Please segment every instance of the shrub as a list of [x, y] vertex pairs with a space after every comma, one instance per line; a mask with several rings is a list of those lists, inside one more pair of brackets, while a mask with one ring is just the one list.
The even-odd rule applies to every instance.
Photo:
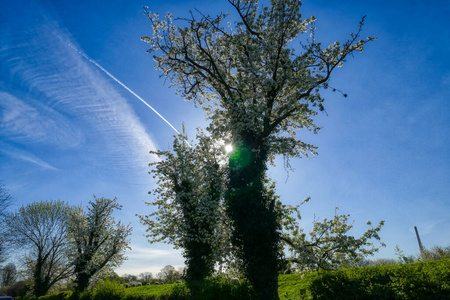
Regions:
[[79, 292], [75, 291], [70, 298], [70, 300], [92, 300], [93, 295], [93, 291], [88, 289], [83, 290], [85, 291]]
[[95, 290], [94, 289], [92, 300], [121, 300], [125, 295], [125, 288], [122, 286], [117, 282], [107, 280], [98, 284]]
[[438, 300], [450, 299], [450, 260], [442, 260], [438, 261], [434, 261], [392, 266], [386, 266], [355, 268], [342, 269], [337, 271], [323, 272], [316, 279], [312, 280], [308, 288], [310, 297], [314, 299], [395, 299], [434, 299]]
[[72, 292], [70, 291], [61, 291], [63, 292], [58, 292], [48, 295], [39, 297], [38, 300], [65, 300], [70, 298], [72, 294]]
[[36, 297], [33, 295], [26, 295], [21, 297], [19, 296], [20, 297], [15, 297], [15, 300], [36, 300]]

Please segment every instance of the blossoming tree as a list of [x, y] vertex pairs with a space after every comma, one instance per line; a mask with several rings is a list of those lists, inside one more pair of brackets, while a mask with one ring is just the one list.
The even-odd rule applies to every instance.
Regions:
[[[316, 132], [320, 129], [313, 121], [313, 117], [324, 108], [320, 90], [328, 88], [328, 82], [333, 71], [342, 65], [350, 54], [363, 50], [365, 44], [374, 38], [360, 39], [363, 19], [357, 31], [344, 43], [336, 42], [326, 48], [314, 39], [314, 17], [303, 19], [300, 13], [301, 0], [271, 0], [269, 6], [259, 6], [257, 0], [228, 0], [239, 21], [225, 24], [228, 14], [221, 13], [214, 17], [197, 12], [185, 19], [178, 19], [180, 26], [175, 25], [170, 13], [162, 21], [157, 14], [146, 11], [153, 27], [153, 35], [141, 38], [150, 44], [149, 52], [155, 53], [156, 67], [177, 86], [182, 95], [188, 100], [192, 100], [206, 111], [211, 122], [212, 132], [218, 136], [229, 135], [234, 149], [229, 159], [228, 180], [226, 199], [227, 213], [233, 224], [232, 242], [238, 250], [238, 256], [243, 262], [244, 273], [252, 284], [259, 299], [278, 299], [277, 287], [278, 271], [280, 267], [280, 228], [273, 198], [267, 196], [264, 184], [268, 164], [278, 153], [287, 157], [299, 157], [315, 152], [315, 147], [301, 140], [297, 135], [299, 128]], [[292, 48], [292, 41], [309, 32], [309, 36], [303, 40], [301, 49]]]
[[229, 234], [223, 202], [225, 158], [223, 146], [217, 143], [208, 135], [200, 131], [197, 136], [198, 143], [191, 147], [184, 132], [175, 138], [172, 151], [158, 151], [152, 152], [159, 156], [160, 160], [150, 164], [153, 168], [151, 172], [157, 180], [157, 185], [152, 192], [156, 196], [156, 200], [147, 204], [156, 206], [157, 210], [148, 215], [138, 215], [142, 223], [147, 226], [147, 236], [150, 242], [167, 242], [183, 250], [183, 254], [186, 260], [186, 278], [188, 283], [204, 279], [213, 273], [215, 264], [222, 262], [228, 248], [226, 238]]
[[119, 210], [123, 207], [118, 203], [116, 198], [112, 199], [104, 198], [98, 198], [94, 196], [94, 201], [89, 201], [89, 206], [86, 213], [82, 207], [76, 207], [70, 215], [67, 237], [67, 241], [70, 248], [69, 258], [73, 267], [73, 272], [75, 276], [76, 292], [81, 292], [88, 287], [92, 278], [106, 268], [112, 268], [120, 266], [122, 262], [126, 259], [125, 251], [129, 246], [132, 227], [116, 221], [112, 215], [115, 210]]

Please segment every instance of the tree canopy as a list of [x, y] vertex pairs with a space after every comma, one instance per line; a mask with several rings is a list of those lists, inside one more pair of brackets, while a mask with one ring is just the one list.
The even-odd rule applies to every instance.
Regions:
[[[228, 0], [238, 14], [239, 22], [225, 24], [228, 14], [222, 13], [214, 17], [197, 12], [191, 14], [191, 18], [181, 19], [186, 26], [176, 26], [170, 13], [162, 21], [157, 13], [146, 12], [153, 26], [153, 35], [141, 37], [152, 46], [147, 52], [155, 53], [154, 58], [157, 67], [177, 86], [185, 99], [194, 101], [206, 110], [214, 128], [223, 132], [232, 133], [233, 143], [248, 130], [256, 134], [256, 142], [270, 144], [270, 153], [297, 156], [303, 153], [314, 152], [314, 147], [297, 138], [297, 130], [303, 128], [316, 131], [320, 128], [313, 123], [312, 117], [324, 108], [320, 88], [327, 88], [331, 73], [338, 67], [342, 66], [348, 56], [355, 51], [362, 51], [366, 42], [375, 39], [370, 37], [365, 40], [359, 39], [364, 19], [360, 22], [358, 30], [350, 35], [350, 39], [343, 43], [337, 42], [325, 47], [315, 39], [314, 30], [315, 16], [303, 20], [300, 10], [301, 2], [297, 0], [272, 0], [270, 6], [260, 7], [258, 1]], [[303, 38], [296, 48], [294, 42], [300, 35], [310, 33], [308, 38]]]
[[[351, 214], [337, 214], [338, 208], [336, 206], [334, 218], [328, 219], [326, 218], [321, 221], [314, 219], [312, 230], [307, 235], [299, 224], [301, 218], [300, 205], [310, 201], [310, 197], [295, 207], [278, 203], [279, 214], [283, 216], [281, 220], [283, 227], [283, 233], [281, 238], [286, 248], [291, 254], [287, 259], [291, 267], [295, 267], [300, 270], [332, 270], [341, 267], [358, 265], [366, 257], [372, 255], [380, 249], [375, 245], [373, 240], [380, 241], [379, 232], [384, 224], [384, 220], [380, 221], [377, 227], [372, 227], [371, 221], [367, 221], [366, 224], [371, 227], [365, 231], [361, 237], [357, 238], [347, 233], [353, 228], [353, 224], [348, 222], [348, 218]], [[385, 247], [384, 243], [380, 242], [380, 247]]]
[[20, 207], [18, 211], [7, 218], [7, 224], [12, 236], [16, 237], [14, 243], [23, 247], [27, 251], [24, 256], [26, 267], [31, 275], [33, 283], [33, 290], [36, 297], [42, 296], [46, 294], [50, 288], [58, 282], [69, 277], [72, 273], [71, 266], [67, 258], [67, 253], [68, 249], [66, 241], [66, 234], [68, 227], [68, 219], [72, 209], [69, 205], [62, 201], [43, 201], [36, 202]]
[[157, 180], [157, 185], [152, 193], [156, 196], [156, 200], [147, 204], [156, 206], [157, 210], [148, 215], [139, 215], [141, 222], [147, 226], [147, 236], [150, 242], [164, 241], [172, 244], [177, 248], [182, 248], [187, 267], [186, 274], [188, 281], [204, 279], [212, 274], [215, 263], [221, 261], [229, 247], [227, 247], [229, 232], [223, 203], [224, 188], [226, 183], [225, 170], [226, 157], [222, 146], [203, 131], [199, 131], [197, 136], [198, 144], [191, 145], [188, 141], [185, 132], [174, 138], [173, 150], [152, 152], [162, 159], [150, 164], [153, 168], [151, 172]]
[[[324, 101], [319, 90], [329, 88], [329, 82], [332, 72], [343, 64], [348, 56], [355, 52], [362, 51], [366, 43], [374, 38], [360, 39], [364, 18], [360, 22], [357, 33], [351, 33], [349, 39], [343, 43], [337, 42], [325, 47], [315, 39], [314, 26], [315, 17], [303, 19], [300, 10], [301, 0], [272, 0], [268, 6], [260, 6], [257, 0], [227, 0], [237, 15], [237, 21], [225, 23], [228, 14], [221, 13], [214, 17], [197, 12], [184, 19], [177, 19], [181, 24], [176, 26], [170, 12], [163, 21], [154, 13], [147, 11], [153, 30], [153, 35], [141, 37], [143, 41], [150, 43], [149, 52], [153, 53], [156, 66], [178, 89], [185, 98], [193, 101], [207, 112], [211, 131], [217, 137], [229, 136], [234, 148], [229, 160], [228, 182], [225, 194], [226, 210], [233, 226], [232, 241], [243, 264], [243, 271], [254, 287], [259, 299], [277, 299], [277, 275], [281, 265], [281, 242], [279, 218], [275, 210], [276, 199], [268, 193], [266, 183], [267, 164], [278, 154], [288, 157], [298, 157], [315, 152], [315, 147], [303, 141], [297, 135], [299, 128], [316, 132], [320, 129], [313, 121], [313, 117], [324, 108]], [[299, 48], [292, 45], [299, 35], [310, 33], [306, 38], [301, 39]]]
[[90, 201], [87, 213], [80, 207], [76, 208], [70, 216], [70, 220], [67, 239], [70, 247], [70, 253], [69, 257], [74, 268], [76, 286], [77, 291], [81, 291], [88, 287], [91, 278], [103, 269], [107, 267], [118, 267], [126, 257], [124, 253], [128, 246], [131, 233], [133, 227], [115, 221], [112, 215], [115, 209], [121, 209], [122, 206], [118, 204], [117, 199], [98, 198], [94, 196], [95, 201]]

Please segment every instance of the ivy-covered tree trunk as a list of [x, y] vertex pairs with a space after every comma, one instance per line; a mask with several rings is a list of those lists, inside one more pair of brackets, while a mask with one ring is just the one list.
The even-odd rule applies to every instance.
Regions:
[[182, 207], [184, 218], [187, 224], [188, 231], [187, 234], [192, 238], [186, 240], [184, 248], [187, 268], [186, 271], [186, 279], [188, 283], [195, 281], [201, 281], [212, 274], [214, 266], [214, 261], [211, 259], [212, 255], [212, 248], [210, 243], [193, 237], [199, 237], [206, 232], [211, 236], [213, 228], [207, 223], [196, 220], [196, 208], [192, 204], [193, 199], [191, 199], [193, 193], [191, 194], [186, 192], [195, 190], [189, 184], [188, 180], [183, 180], [179, 192], [177, 189], [177, 192], [183, 195], [179, 200]]
[[246, 276], [252, 284], [257, 298], [263, 300], [278, 299], [278, 271], [280, 263], [280, 236], [278, 230], [277, 216], [274, 207], [273, 199], [268, 198], [264, 185], [265, 179], [267, 156], [267, 149], [264, 144], [257, 141], [254, 134], [246, 133], [245, 142], [235, 143], [235, 149], [229, 160], [229, 185], [227, 197], [228, 213], [234, 225], [233, 243], [238, 250], [238, 255], [244, 263], [244, 271]]
[[77, 263], [75, 266], [75, 272], [76, 277], [75, 281], [76, 285], [76, 289], [74, 289], [78, 292], [81, 292], [88, 288], [91, 277], [88, 273], [85, 272], [87, 268], [86, 269], [86, 264], [81, 263]]
[[34, 273], [34, 294], [38, 299], [38, 297], [46, 295], [49, 289], [48, 285], [43, 277], [43, 270], [44, 260], [41, 255], [40, 253], [36, 262]]

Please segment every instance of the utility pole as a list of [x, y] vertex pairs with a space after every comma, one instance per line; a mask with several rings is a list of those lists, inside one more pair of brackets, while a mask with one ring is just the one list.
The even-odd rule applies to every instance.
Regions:
[[415, 231], [419, 246], [420, 250], [421, 253], [423, 250], [423, 248], [420, 238], [417, 227], [415, 225], [414, 227]]

